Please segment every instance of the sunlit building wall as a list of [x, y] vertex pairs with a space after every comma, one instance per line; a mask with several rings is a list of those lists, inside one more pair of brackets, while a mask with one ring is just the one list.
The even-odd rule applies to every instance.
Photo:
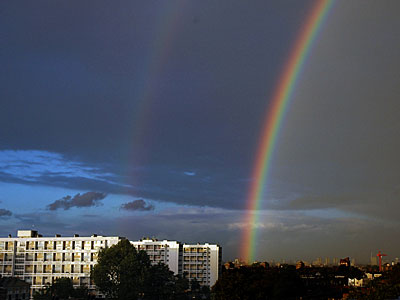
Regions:
[[89, 289], [96, 288], [90, 280], [90, 272], [96, 263], [99, 250], [117, 244], [121, 238], [119, 237], [106, 237], [94, 235], [90, 237], [80, 237], [76, 235], [73, 237], [62, 237], [58, 235], [54, 237], [43, 237], [35, 231], [29, 230], [19, 230], [16, 237], [0, 238], [0, 275], [3, 277], [17, 277], [31, 284], [31, 292], [41, 289], [47, 284], [52, 284], [58, 278], [63, 277], [67, 277], [72, 279], [74, 286], [86, 285]]
[[183, 251], [182, 272], [191, 280], [195, 279], [202, 285], [207, 285], [211, 287], [215, 284], [218, 279], [221, 270], [222, 250], [220, 246], [215, 244], [210, 244], [207, 243], [203, 244], [183, 244]]
[[182, 254], [182, 246], [179, 242], [166, 240], [160, 241], [153, 239], [145, 239], [138, 241], [130, 241], [138, 250], [144, 250], [147, 254], [153, 264], [163, 263], [168, 266], [171, 271], [176, 275], [181, 274], [181, 266], [180, 262]]
[[221, 246], [214, 244], [181, 244], [180, 242], [174, 241], [150, 239], [145, 239], [138, 241], [130, 241], [137, 249], [146, 251], [153, 264], [162, 263], [166, 264], [175, 275], [180, 275], [192, 280], [196, 280], [201, 285], [213, 286], [217, 280], [221, 269], [222, 253]]

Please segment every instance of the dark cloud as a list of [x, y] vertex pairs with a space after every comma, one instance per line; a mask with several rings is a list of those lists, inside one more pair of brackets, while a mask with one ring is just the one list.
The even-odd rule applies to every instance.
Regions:
[[11, 216], [12, 214], [12, 212], [6, 209], [0, 209], [0, 217], [4, 217]]
[[154, 205], [150, 204], [148, 204], [142, 199], [138, 199], [140, 200], [135, 200], [121, 205], [121, 209], [125, 210], [134, 211], [148, 211], [153, 210], [155, 209]]
[[53, 210], [62, 209], [67, 210], [73, 207], [89, 207], [101, 205], [100, 201], [105, 198], [107, 194], [99, 192], [87, 192], [83, 194], [79, 193], [72, 197], [68, 195], [48, 205], [47, 208], [49, 210]]
[[[138, 168], [129, 172], [129, 176], [121, 176], [120, 171], [109, 165], [95, 163], [89, 164], [63, 155], [59, 153], [44, 151], [16, 151], [6, 150], [0, 152], [0, 182], [23, 184], [35, 186], [49, 186], [80, 190], [93, 190], [109, 194], [124, 194], [136, 197], [191, 205], [202, 205], [240, 209], [243, 205], [242, 200], [246, 191], [247, 181], [242, 180], [240, 172], [234, 171], [227, 174], [223, 165], [217, 160], [213, 160], [213, 171], [206, 166], [211, 159], [206, 157], [199, 157], [199, 162], [205, 165], [197, 169], [195, 176], [188, 176], [187, 171], [172, 164], [165, 165], [154, 165]], [[136, 178], [135, 186], [131, 184], [131, 178]], [[194, 175], [192, 170], [188, 175]]]

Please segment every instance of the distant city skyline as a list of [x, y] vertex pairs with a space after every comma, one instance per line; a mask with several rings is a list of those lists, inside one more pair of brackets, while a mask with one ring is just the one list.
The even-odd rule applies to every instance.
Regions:
[[[264, 124], [272, 97], [300, 31], [311, 11], [321, 0], [290, 1], [256, 1], [250, 4], [239, 1], [190, 1], [174, 0], [156, 3], [134, 1], [114, 3], [99, 1], [93, 4], [79, 2], [25, 1], [23, 5], [7, 0], [0, 3], [0, 234], [3, 238], [21, 228], [37, 230], [45, 234], [120, 235], [134, 241], [146, 236], [178, 241], [219, 243], [223, 248], [224, 260], [239, 258], [243, 232], [248, 226], [244, 218], [249, 211], [249, 192], [256, 179], [253, 172]], [[260, 181], [263, 191], [257, 211], [255, 261], [306, 259], [310, 261], [318, 257], [350, 257], [365, 263], [371, 260], [370, 253], [385, 252], [391, 260], [400, 257], [400, 223], [397, 213], [400, 208], [400, 176], [398, 171], [400, 147], [400, 75], [400, 36], [399, 1], [334, 1], [305, 61], [277, 136], [267, 181]]]

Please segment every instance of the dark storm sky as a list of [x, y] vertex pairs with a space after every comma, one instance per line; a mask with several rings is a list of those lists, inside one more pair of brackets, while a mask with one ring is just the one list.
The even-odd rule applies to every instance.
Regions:
[[[237, 253], [247, 192], [252, 180], [251, 171], [270, 97], [298, 33], [315, 1], [198, 1], [112, 1], [29, 1], [23, 2], [3, 1], [0, 6], [0, 232], [3, 236], [20, 228], [35, 228], [46, 234], [100, 233], [126, 236], [133, 239], [149, 236], [186, 241], [205, 241], [221, 243], [226, 259], [235, 257]], [[400, 191], [399, 175], [400, 85], [400, 24], [397, 1], [336, 1], [307, 59], [281, 130], [261, 214], [258, 259], [271, 259], [325, 256], [350, 256], [366, 260], [371, 251], [384, 250], [393, 257], [400, 256], [400, 244], [392, 239], [400, 230], [397, 219]], [[340, 237], [344, 242], [340, 247], [332, 243]], [[318, 244], [321, 250], [310, 249], [310, 243]]]

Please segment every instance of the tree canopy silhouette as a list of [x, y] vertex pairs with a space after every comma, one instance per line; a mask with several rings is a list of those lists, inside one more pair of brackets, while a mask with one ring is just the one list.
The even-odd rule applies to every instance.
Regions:
[[165, 264], [152, 265], [148, 256], [145, 251], [137, 251], [135, 247], [127, 240], [121, 240], [119, 243], [109, 248], [103, 249], [99, 252], [98, 263], [94, 267], [91, 273], [91, 277], [99, 290], [108, 298], [114, 299], [133, 300], [139, 299], [144, 300], [159, 300], [186, 299], [187, 280], [174, 275]]

